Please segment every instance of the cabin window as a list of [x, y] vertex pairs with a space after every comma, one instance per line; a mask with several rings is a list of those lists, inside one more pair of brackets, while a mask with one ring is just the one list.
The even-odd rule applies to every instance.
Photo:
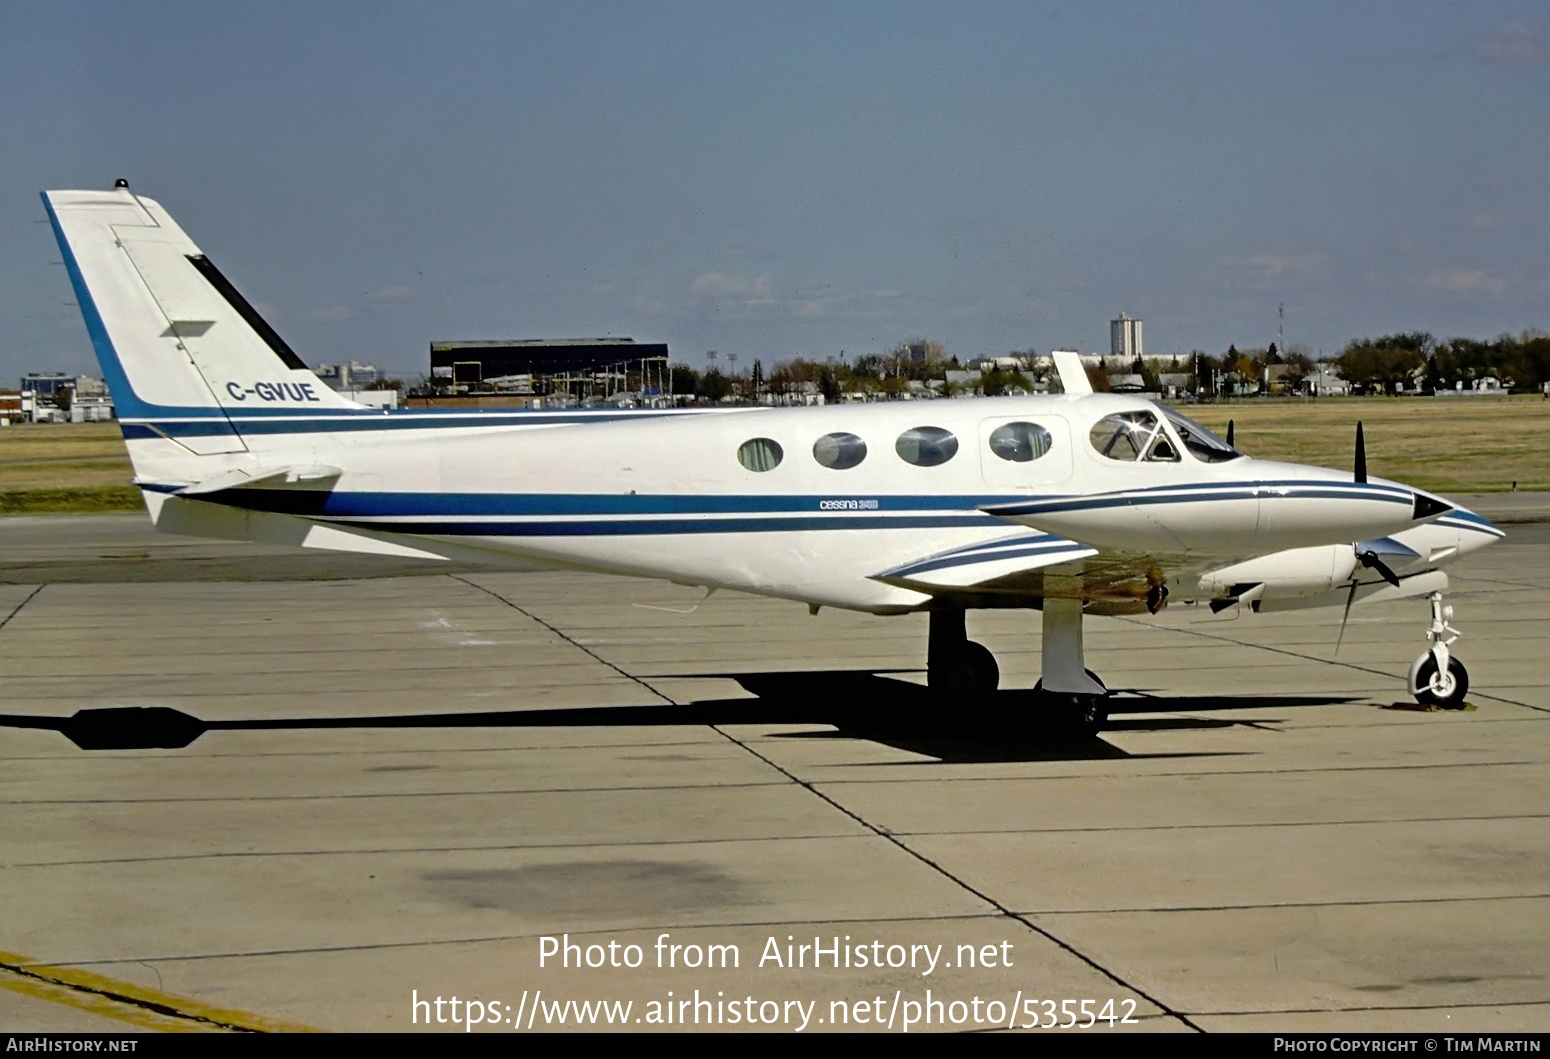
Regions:
[[737, 451], [737, 457], [740, 464], [750, 471], [761, 472], [773, 470], [781, 461], [783, 457], [782, 447], [772, 439], [764, 438], [754, 438], [743, 443]]
[[1101, 454], [1111, 459], [1127, 462], [1147, 461], [1156, 462], [1177, 462], [1179, 457], [1176, 447], [1163, 428], [1161, 420], [1149, 411], [1133, 411], [1113, 414], [1098, 421], [1090, 432], [1091, 445]]
[[913, 465], [925, 467], [941, 465], [951, 459], [958, 451], [958, 440], [949, 430], [930, 426], [922, 426], [909, 429], [901, 434], [896, 442], [896, 451], [900, 458]]
[[863, 439], [851, 433], [831, 433], [817, 440], [812, 448], [815, 461], [824, 467], [839, 470], [849, 469], [861, 463], [867, 455], [867, 447]]
[[988, 440], [989, 446], [994, 455], [1004, 460], [1021, 463], [1032, 462], [1050, 451], [1052, 439], [1048, 430], [1034, 423], [1018, 421], [1004, 424], [992, 431]]

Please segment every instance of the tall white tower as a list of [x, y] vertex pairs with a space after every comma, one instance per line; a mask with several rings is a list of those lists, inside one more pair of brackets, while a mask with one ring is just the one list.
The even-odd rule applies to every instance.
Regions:
[[1142, 334], [1142, 321], [1130, 317], [1122, 312], [1117, 319], [1111, 320], [1111, 356], [1122, 357], [1129, 361], [1144, 357]]

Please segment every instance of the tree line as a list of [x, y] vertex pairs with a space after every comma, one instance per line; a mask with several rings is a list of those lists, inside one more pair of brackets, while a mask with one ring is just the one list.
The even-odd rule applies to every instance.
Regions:
[[1385, 391], [1418, 386], [1425, 391], [1470, 389], [1475, 380], [1495, 377], [1503, 388], [1518, 392], [1539, 391], [1550, 378], [1550, 335], [1535, 329], [1515, 335], [1503, 334], [1491, 342], [1459, 337], [1439, 341], [1425, 331], [1407, 332], [1351, 341], [1334, 361], [1342, 378], [1363, 389]]
[[[1297, 345], [1284, 352], [1275, 345], [1241, 350], [1234, 345], [1218, 356], [1201, 351], [1132, 360], [1109, 356], [1091, 376], [1095, 387], [1108, 389], [1108, 374], [1138, 374], [1146, 390], [1158, 391], [1165, 375], [1188, 377], [1187, 390], [1203, 398], [1266, 391], [1269, 376], [1276, 377], [1275, 390], [1295, 393], [1325, 365], [1359, 394], [1471, 389], [1476, 379], [1496, 378], [1505, 390], [1537, 393], [1550, 379], [1550, 333], [1530, 330], [1485, 341], [1460, 337], [1441, 340], [1422, 330], [1353, 339], [1335, 356], [1319, 363]], [[887, 352], [819, 359], [799, 356], [766, 366], [755, 357], [746, 371], [728, 372], [714, 366], [703, 372], [682, 364], [670, 365], [668, 379], [629, 375], [627, 389], [664, 384], [671, 393], [708, 402], [755, 399], [760, 395], [821, 395], [827, 403], [838, 402], [846, 392], [882, 398], [899, 396], [929, 381], [948, 396], [971, 391], [987, 395], [1033, 391], [1040, 376], [1032, 347], [1003, 354], [1028, 366], [988, 368], [967, 386], [957, 381], [942, 382], [947, 371], [963, 367], [959, 359], [934, 340], [916, 338], [900, 343]]]

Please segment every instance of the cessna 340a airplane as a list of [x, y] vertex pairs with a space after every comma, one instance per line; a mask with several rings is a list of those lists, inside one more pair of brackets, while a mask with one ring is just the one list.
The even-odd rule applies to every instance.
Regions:
[[463, 412], [365, 409], [326, 388], [159, 205], [119, 183], [110, 191], [45, 191], [44, 200], [96, 353], [113, 395], [136, 479], [160, 531], [521, 568], [567, 568], [662, 579], [885, 615], [928, 611], [928, 685], [949, 700], [975, 699], [996, 690], [1000, 674], [991, 652], [965, 638], [967, 608], [1030, 608], [1042, 611], [1041, 715], [1054, 730], [1096, 733], [1107, 719], [1106, 686], [1084, 664], [1083, 616], [1154, 613], [1172, 601], [1269, 611], [1426, 595], [1432, 601], [1431, 644], [1410, 667], [1409, 690], [1424, 703], [1460, 706], [1467, 688], [1439, 567], [1503, 536], [1489, 521], [1420, 490], [1367, 476], [1359, 425], [1353, 472], [1251, 459], [1178, 412], [1138, 397], [1093, 393], [1076, 354], [1054, 354], [1065, 394], [772, 410], [626, 412]]

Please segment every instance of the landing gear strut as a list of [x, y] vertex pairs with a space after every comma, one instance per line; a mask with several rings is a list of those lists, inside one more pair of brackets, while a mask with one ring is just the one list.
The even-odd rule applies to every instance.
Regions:
[[1080, 738], [1095, 737], [1108, 720], [1107, 688], [1097, 676], [1085, 667], [1082, 628], [1082, 604], [1080, 600], [1045, 598], [1042, 613], [1042, 676], [1035, 689], [1045, 701], [1044, 708], [1059, 734]]
[[1410, 668], [1408, 682], [1411, 693], [1422, 704], [1450, 710], [1463, 709], [1469, 685], [1468, 673], [1463, 664], [1449, 653], [1449, 648], [1462, 634], [1450, 625], [1454, 608], [1443, 605], [1441, 592], [1435, 592], [1430, 595], [1432, 618], [1427, 634], [1431, 647], [1415, 659]]

